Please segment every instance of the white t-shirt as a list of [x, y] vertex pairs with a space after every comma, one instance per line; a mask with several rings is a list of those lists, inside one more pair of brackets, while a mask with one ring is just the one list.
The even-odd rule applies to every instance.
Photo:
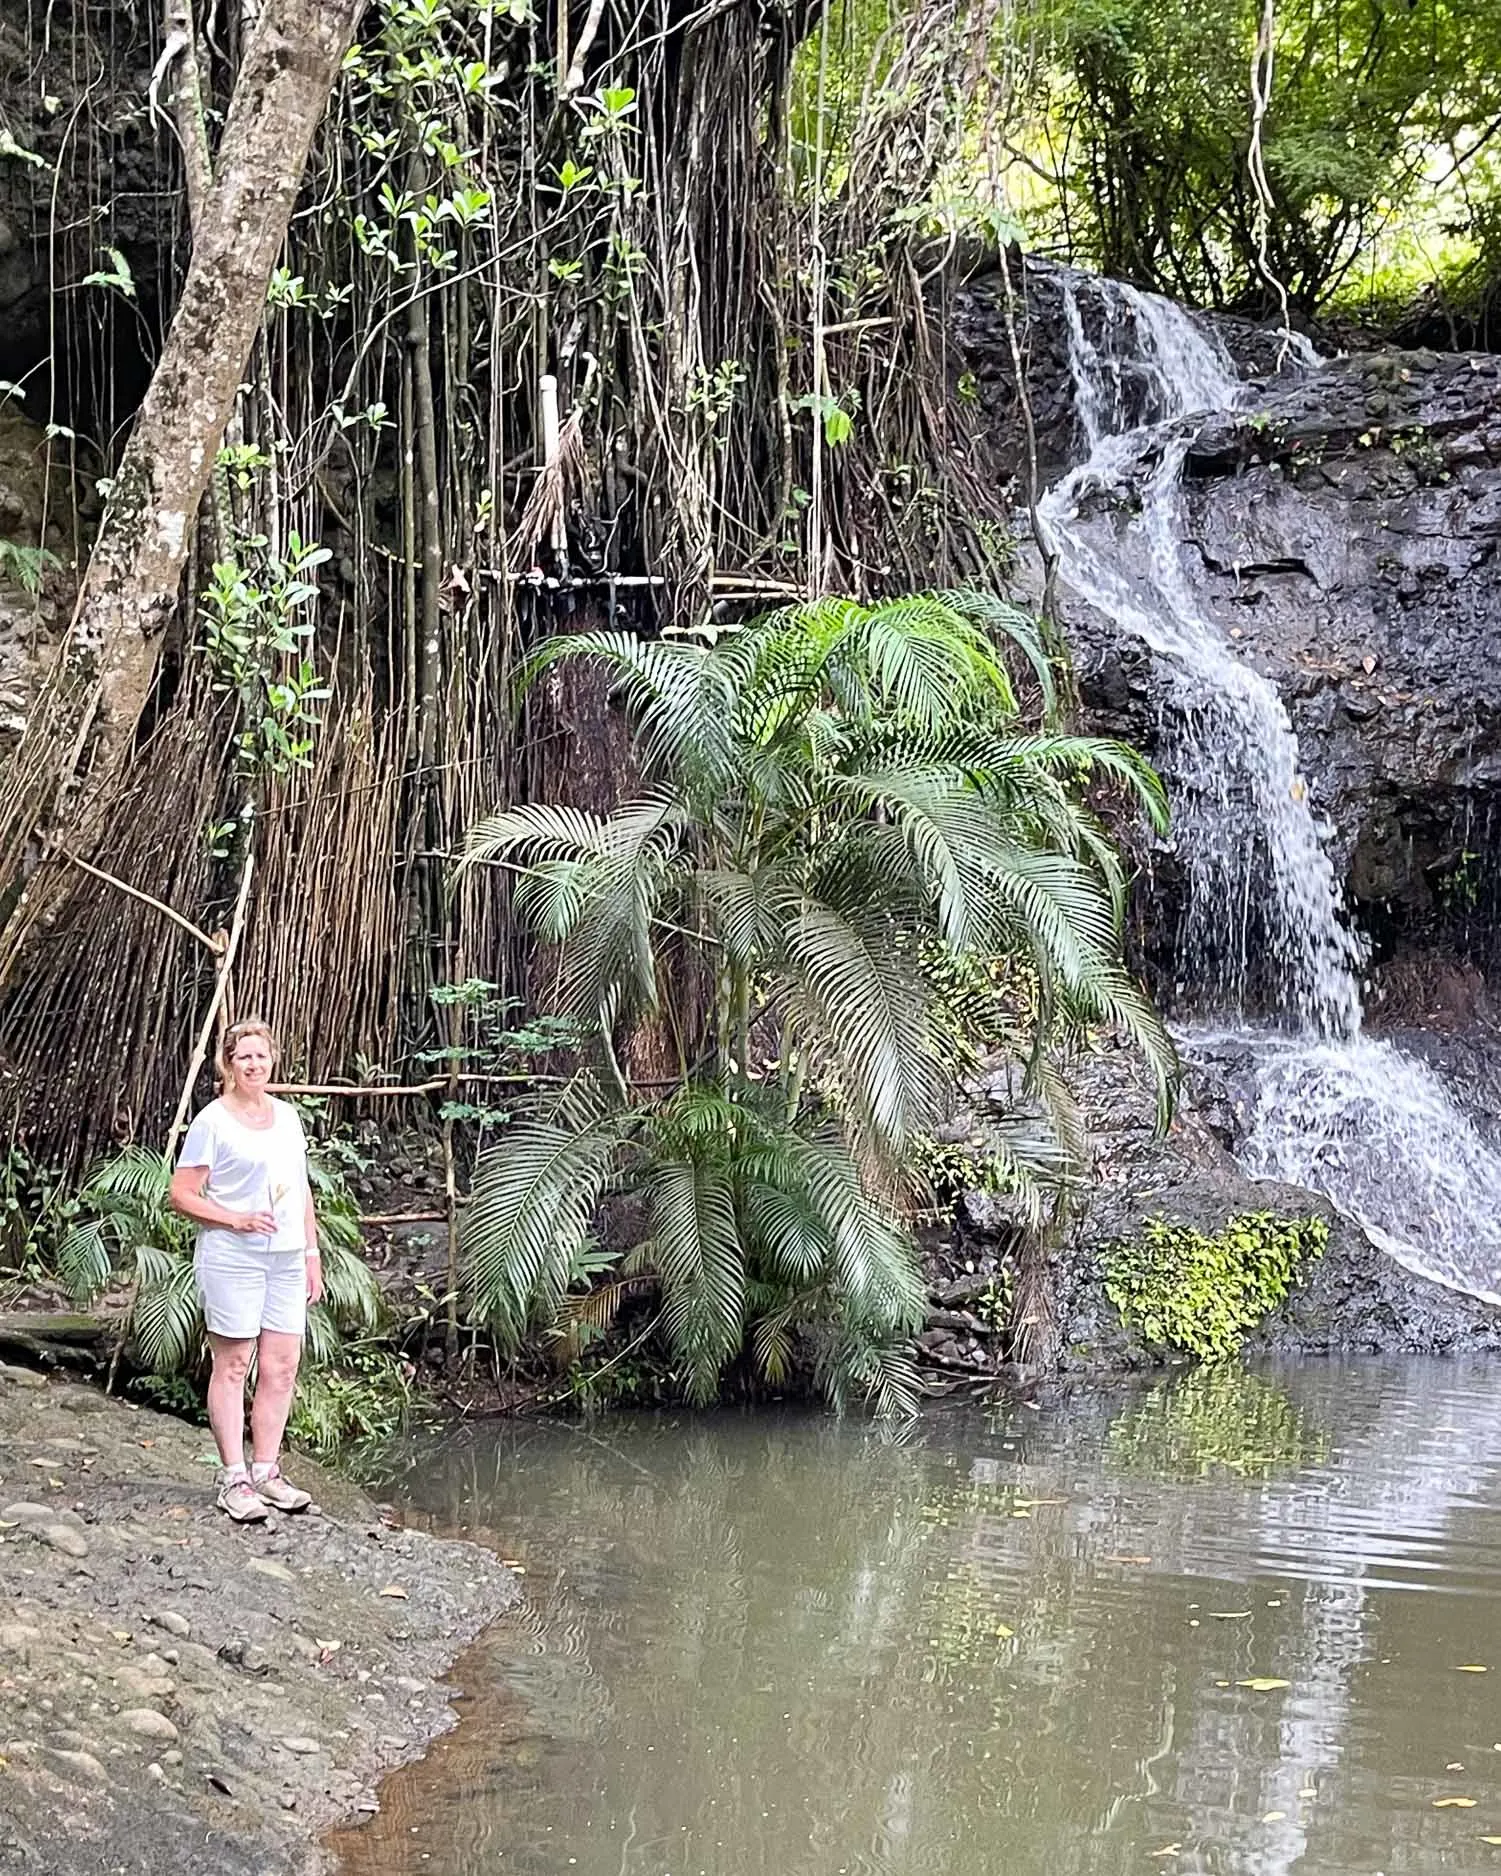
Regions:
[[291, 1104], [271, 1097], [273, 1124], [264, 1130], [245, 1126], [219, 1099], [208, 1104], [190, 1124], [177, 1165], [209, 1168], [204, 1192], [217, 1203], [237, 1212], [273, 1211], [278, 1224], [274, 1235], [239, 1233], [224, 1227], [200, 1225], [197, 1240], [201, 1250], [234, 1249], [277, 1253], [306, 1250], [306, 1204], [308, 1193], [305, 1137], [299, 1115]]

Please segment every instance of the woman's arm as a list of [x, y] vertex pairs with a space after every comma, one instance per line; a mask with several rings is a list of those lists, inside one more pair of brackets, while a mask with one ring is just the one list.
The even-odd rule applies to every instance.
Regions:
[[180, 1165], [173, 1174], [169, 1190], [169, 1202], [176, 1211], [200, 1224], [231, 1230], [240, 1233], [270, 1235], [276, 1228], [275, 1218], [269, 1211], [236, 1212], [209, 1198], [204, 1190], [211, 1169], [206, 1165]]
[[308, 1300], [310, 1304], [317, 1304], [323, 1296], [323, 1282], [321, 1256], [318, 1247], [317, 1224], [310, 1183], [306, 1184], [305, 1217], [306, 1269]]

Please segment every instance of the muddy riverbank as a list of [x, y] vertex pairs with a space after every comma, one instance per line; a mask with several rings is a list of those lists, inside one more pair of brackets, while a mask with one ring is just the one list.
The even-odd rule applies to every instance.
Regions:
[[362, 1492], [304, 1462], [296, 1472], [319, 1497], [317, 1513], [240, 1530], [212, 1511], [213, 1456], [206, 1432], [71, 1382], [0, 1367], [0, 1870], [52, 1876], [180, 1870], [186, 1876], [278, 1876], [328, 1867], [318, 1839], [331, 1823], [373, 1811], [380, 1775], [417, 1754], [451, 1723], [452, 1688], [438, 1683], [463, 1646], [518, 1596], [515, 1577], [491, 1551], [390, 1526]]

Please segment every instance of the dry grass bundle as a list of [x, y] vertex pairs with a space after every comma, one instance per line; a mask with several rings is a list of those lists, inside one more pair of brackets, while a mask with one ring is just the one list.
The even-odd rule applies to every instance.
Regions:
[[236, 973], [236, 1011], [259, 1011], [283, 1039], [289, 1072], [320, 1080], [345, 1071], [359, 1058], [372, 1065], [389, 1063], [398, 1049], [398, 1014], [406, 938], [399, 890], [401, 777], [391, 721], [377, 719], [367, 695], [335, 716], [320, 737], [312, 766], [277, 783], [258, 821], [255, 904]]
[[227, 712], [205, 682], [190, 683], [153, 735], [87, 851], [77, 856], [98, 871], [89, 873], [60, 851], [49, 856], [30, 880], [25, 910], [28, 968], [0, 1007], [0, 1033], [12, 1078], [6, 1094], [11, 1126], [73, 1167], [115, 1141], [152, 1137], [175, 1108], [200, 1012], [214, 985], [211, 949], [139, 893], [178, 913], [207, 937], [227, 914], [233, 892], [202, 834], [213, 820], [221, 786]]

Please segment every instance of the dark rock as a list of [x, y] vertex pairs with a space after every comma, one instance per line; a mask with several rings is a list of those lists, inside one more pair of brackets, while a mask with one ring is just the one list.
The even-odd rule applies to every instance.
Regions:
[[1093, 1178], [1070, 1234], [1049, 1256], [1050, 1321], [1034, 1366], [1046, 1372], [1081, 1373], [1127, 1370], [1157, 1365], [1164, 1355], [1127, 1334], [1104, 1290], [1103, 1261], [1111, 1245], [1135, 1238], [1154, 1217], [1216, 1236], [1236, 1217], [1264, 1211], [1285, 1218], [1324, 1217], [1330, 1225], [1325, 1255], [1309, 1264], [1302, 1282], [1247, 1341], [1247, 1352], [1288, 1354], [1501, 1351], [1501, 1310], [1406, 1271], [1320, 1196], [1300, 1188], [1251, 1179], [1235, 1161], [1225, 1141], [1239, 1137], [1248, 1107], [1249, 1064], [1233, 1057], [1190, 1068], [1183, 1099], [1166, 1136], [1155, 1132], [1153, 1092], [1144, 1067], [1132, 1053], [1120, 1048], [1091, 1057], [1076, 1076], [1076, 1090], [1096, 1147]]
[[[1012, 250], [1007, 256], [1015, 326], [1036, 437], [1040, 486], [1045, 487], [1084, 456], [1068, 357], [1068, 330], [1063, 291], [1065, 281], [1073, 285], [1086, 336], [1095, 344], [1120, 313], [1117, 301], [1103, 293], [1097, 276]], [[967, 280], [955, 299], [952, 324], [966, 371], [966, 395], [984, 430], [986, 465], [997, 475], [1024, 481], [1027, 449], [1007, 315], [1007, 278], [998, 262]], [[1205, 315], [1205, 319], [1250, 381], [1276, 381], [1283, 367], [1280, 335], [1266, 327], [1227, 315]], [[1135, 423], [1142, 417], [1142, 385], [1127, 359], [1121, 366], [1118, 394], [1124, 420]]]
[[[1214, 322], [1256, 392], [1245, 410], [1191, 421], [1182, 507], [1189, 577], [1204, 611], [1281, 692], [1297, 734], [1313, 807], [1332, 827], [1332, 851], [1371, 949], [1379, 1001], [1388, 968], [1417, 953], [1493, 975], [1501, 971], [1501, 437], [1501, 356], [1381, 350], [1325, 362], [1318, 370], [1275, 377], [1277, 335], [1240, 321]], [[1129, 315], [1119, 294], [1087, 276], [1013, 256], [1010, 275], [1043, 485], [1053, 481], [1082, 455], [1062, 288], [1069, 281], [1090, 341]], [[1151, 652], [1065, 593], [1060, 597], [1087, 726], [1170, 760], [1173, 738]], [[982, 434], [975, 451], [1001, 481], [1022, 464], [1016, 377], [1006, 322], [1005, 277], [998, 271], [972, 281], [959, 294], [953, 319]], [[1170, 853], [1140, 852], [1144, 883], [1138, 917], [1145, 963], [1167, 993], [1181, 870]], [[1128, 363], [1121, 367], [1117, 418], [1128, 422], [1143, 414]], [[1097, 498], [1103, 511], [1128, 511], [1136, 484], [1130, 474]]]

